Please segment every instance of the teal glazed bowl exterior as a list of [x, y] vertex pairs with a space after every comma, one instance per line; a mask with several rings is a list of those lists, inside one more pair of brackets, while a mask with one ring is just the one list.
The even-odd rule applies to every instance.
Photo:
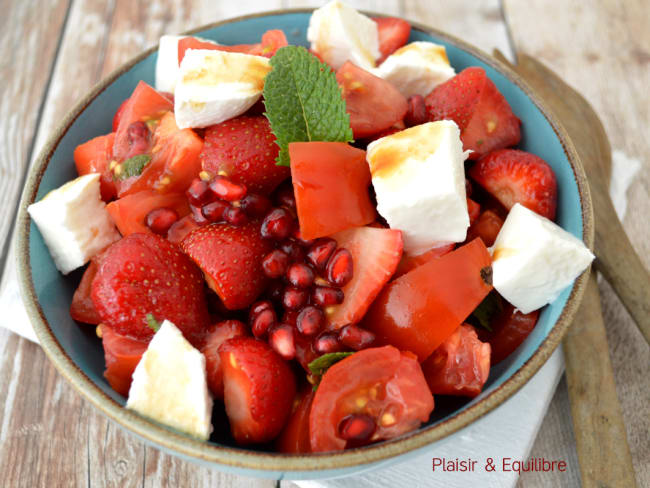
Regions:
[[[423, 451], [433, 443], [451, 435], [496, 407], [522, 387], [547, 359], [560, 342], [579, 304], [586, 281], [586, 271], [551, 304], [543, 309], [538, 324], [523, 344], [506, 360], [492, 368], [487, 384], [481, 395], [472, 400], [437, 397], [435, 410], [429, 422], [417, 430], [399, 438], [358, 449], [328, 454], [286, 455], [262, 449], [238, 448], [228, 437], [215, 435], [209, 442], [198, 441], [123, 408], [125, 399], [111, 389], [103, 376], [104, 360], [102, 347], [93, 327], [77, 323], [70, 317], [69, 306], [82, 271], [63, 277], [57, 270], [39, 232], [28, 216], [26, 207], [50, 191], [77, 176], [72, 156], [75, 147], [93, 137], [110, 132], [113, 113], [142, 79], [153, 86], [157, 50], [153, 48], [132, 60], [96, 86], [67, 116], [47, 144], [29, 175], [22, 197], [17, 237], [20, 282], [25, 303], [36, 333], [46, 353], [57, 368], [87, 400], [125, 429], [157, 447], [184, 458], [226, 471], [252, 476], [279, 479], [307, 479], [340, 477], [402, 461]], [[515, 73], [493, 58], [455, 38], [429, 28], [414, 23], [410, 41], [432, 41], [445, 45], [450, 62], [457, 72], [469, 66], [482, 66], [523, 122], [521, 148], [545, 159], [553, 168], [558, 179], [559, 193], [557, 221], [564, 228], [593, 248], [593, 218], [590, 196], [583, 169], [564, 129], [527, 85]], [[311, 12], [307, 10], [285, 10], [254, 15], [221, 22], [195, 30], [195, 34], [227, 44], [255, 43], [266, 29], [282, 29], [291, 44], [307, 45], [306, 32]]]

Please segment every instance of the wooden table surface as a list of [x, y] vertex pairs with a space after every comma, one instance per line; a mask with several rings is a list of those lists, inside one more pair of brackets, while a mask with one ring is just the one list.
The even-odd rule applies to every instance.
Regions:
[[[261, 10], [303, 6], [319, 6], [325, 1], [261, 0], [1, 0], [0, 43], [3, 52], [0, 67], [0, 269], [5, 265], [17, 201], [27, 168], [58, 121], [84, 92], [130, 57], [155, 44], [163, 33], [174, 33], [222, 19]], [[650, 266], [650, 162], [650, 94], [650, 7], [647, 0], [554, 0], [504, 1], [348, 0], [354, 7], [412, 19], [454, 34], [490, 53], [496, 46], [512, 59], [519, 50], [536, 56], [582, 92], [601, 117], [610, 138], [616, 164], [629, 165], [640, 162], [641, 168], [628, 191], [628, 211], [623, 225], [646, 266]], [[60, 377], [38, 346], [0, 329], [0, 470], [3, 486], [226, 486], [263, 488], [277, 486], [274, 481], [261, 481], [228, 475], [191, 464], [148, 447], [100, 415]], [[650, 350], [606, 282], [600, 284], [612, 362], [639, 486], [650, 486]], [[561, 382], [533, 448], [532, 456], [567, 460], [569, 472], [558, 475], [527, 473], [520, 478], [520, 486], [580, 486], [566, 386]]]

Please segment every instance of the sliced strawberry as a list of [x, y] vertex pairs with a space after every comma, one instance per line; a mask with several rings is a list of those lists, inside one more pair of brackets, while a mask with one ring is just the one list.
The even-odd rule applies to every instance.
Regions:
[[261, 237], [259, 222], [251, 222], [238, 227], [227, 224], [214, 224], [198, 228], [189, 234], [181, 243], [182, 248], [202, 270], [209, 286], [218, 295], [229, 310], [242, 309], [250, 306], [268, 284], [261, 265], [262, 260], [272, 249], [271, 243]]
[[461, 139], [465, 149], [473, 151], [469, 156], [470, 159], [477, 159], [490, 151], [515, 145], [520, 141], [520, 121], [513, 113], [507, 101], [486, 74], [484, 69], [479, 67], [470, 67], [434, 89], [425, 99], [430, 121], [452, 119], [461, 129]]
[[115, 391], [124, 396], [128, 395], [133, 373], [142, 356], [147, 348], [147, 341], [133, 339], [129, 337], [119, 334], [109, 327], [101, 325], [102, 343], [104, 351], [106, 370], [105, 368], [104, 376]]
[[334, 306], [327, 311], [328, 329], [338, 329], [346, 325], [359, 322], [374, 299], [391, 277], [395, 271], [402, 255], [403, 245], [402, 233], [398, 230], [373, 228], [374, 227], [358, 227], [339, 232], [331, 237], [337, 241], [339, 247], [346, 248], [353, 255], [353, 279], [343, 288], [344, 294], [344, 302], [340, 305]]
[[207, 128], [205, 132], [205, 142], [201, 155], [202, 169], [214, 175], [224, 175], [235, 183], [246, 185], [251, 192], [267, 195], [273, 191], [281, 182], [289, 177], [290, 171], [288, 167], [275, 165], [275, 159], [278, 155], [279, 147], [275, 142], [275, 137], [271, 131], [270, 125], [265, 116], [241, 116]]
[[467, 241], [469, 242], [475, 238], [480, 237], [488, 248], [493, 245], [500, 230], [504, 222], [502, 218], [491, 210], [487, 210], [482, 212], [476, 221], [471, 224], [467, 234]]
[[92, 259], [88, 267], [83, 274], [81, 281], [77, 289], [75, 290], [70, 308], [70, 314], [73, 319], [80, 322], [96, 325], [100, 323], [101, 319], [94, 306], [91, 296], [92, 283], [97, 273], [98, 267], [95, 259]]
[[377, 25], [379, 41], [379, 49], [382, 55], [377, 62], [380, 63], [387, 57], [408, 42], [411, 30], [410, 24], [406, 21], [402, 19], [393, 17], [382, 17], [373, 19]]
[[288, 364], [265, 342], [254, 338], [236, 337], [223, 343], [219, 350], [223, 371], [224, 397], [225, 405], [233, 436], [238, 444], [247, 444], [267, 442], [276, 437], [284, 426], [291, 412], [296, 390], [295, 378]]
[[469, 170], [470, 177], [497, 199], [509, 210], [515, 203], [519, 203], [531, 210], [551, 220], [555, 218], [557, 203], [557, 184], [555, 175], [552, 169], [544, 160], [537, 156], [523, 151], [508, 149], [493, 152], [482, 158]]
[[455, 246], [454, 242], [435, 247], [421, 254], [415, 255], [404, 254], [401, 259], [392, 279], [395, 279], [403, 275], [425, 263], [435, 258], [438, 258], [454, 250]]
[[136, 233], [125, 237], [111, 246], [103, 253], [97, 274], [92, 283], [92, 301], [103, 323], [112, 328], [118, 333], [142, 340], [149, 340], [155, 332], [147, 325], [146, 315], [150, 314], [160, 322], [166, 319], [174, 323], [193, 344], [200, 344], [208, 324], [208, 316], [201, 274], [192, 261], [174, 245], [158, 235]]
[[208, 330], [204, 345], [201, 350], [205, 357], [206, 363], [207, 380], [209, 388], [213, 395], [217, 398], [223, 399], [224, 394], [223, 379], [223, 373], [220, 356], [218, 352], [220, 346], [227, 340], [234, 337], [245, 336], [249, 335], [247, 327], [241, 322], [237, 320], [226, 320], [211, 326]]

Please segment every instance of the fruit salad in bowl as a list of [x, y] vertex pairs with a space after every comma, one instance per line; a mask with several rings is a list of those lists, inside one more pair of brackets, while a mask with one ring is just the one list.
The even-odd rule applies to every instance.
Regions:
[[[24, 220], [34, 230], [28, 244], [46, 246], [51, 257], [28, 255], [27, 295], [56, 314], [40, 313], [47, 321], [66, 320], [71, 327], [44, 339], [45, 350], [54, 336], [59, 348], [78, 335], [84, 338], [65, 354], [83, 354], [93, 373], [73, 378], [78, 384], [103, 382], [90, 401], [110, 403], [108, 413], [137, 433], [187, 455], [242, 468], [284, 472], [353, 466], [383, 459], [427, 444], [416, 437], [461, 412], [485, 403], [533, 354], [559, 316], [578, 276], [588, 268], [594, 256], [581, 238], [585, 203], [571, 196], [577, 181], [564, 181], [581, 171], [570, 152], [547, 152], [549, 124], [536, 106], [534, 116], [518, 113], [493, 79], [482, 58], [470, 64], [450, 42], [437, 42], [402, 19], [368, 16], [337, 0], [301, 17], [305, 29], [299, 38], [281, 15], [267, 16], [255, 42], [237, 43], [209, 33], [162, 37], [156, 52], [107, 83], [112, 97], [120, 98], [108, 111], [105, 87], [91, 95], [89, 107], [79, 107], [53, 147], [68, 162], [66, 183], [55, 185], [49, 176], [52, 154], [45, 156], [31, 196], [27, 190]], [[80, 129], [85, 135], [67, 136], [91, 108], [108, 130]], [[72, 289], [64, 308], [53, 304], [51, 284], [59, 278]], [[172, 444], [161, 443], [148, 429], [173, 432]], [[32, 293], [40, 271], [58, 269]], [[372, 449], [401, 444], [400, 450], [389, 454]], [[310, 456], [323, 464], [308, 465]]]

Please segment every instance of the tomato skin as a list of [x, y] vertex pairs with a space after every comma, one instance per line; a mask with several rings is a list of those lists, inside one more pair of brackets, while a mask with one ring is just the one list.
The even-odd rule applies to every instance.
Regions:
[[139, 121], [145, 121], [159, 118], [166, 112], [173, 110], [173, 104], [167, 97], [153, 88], [143, 81], [140, 81], [125, 106], [123, 107], [116, 133], [113, 149], [113, 156], [116, 160], [120, 161], [124, 160], [128, 153], [130, 147], [127, 135], [128, 128], [131, 123]]
[[347, 228], [367, 225], [376, 219], [376, 212], [368, 193], [371, 178], [364, 151], [340, 142], [297, 142], [289, 144], [289, 150], [293, 183], [301, 235], [307, 240], [330, 235]]
[[279, 437], [276, 439], [275, 446], [278, 451], [285, 453], [298, 454], [311, 452], [309, 421], [312, 403], [315, 393], [310, 384], [300, 392], [294, 401], [294, 407], [291, 415]]
[[101, 326], [102, 338], [102, 343], [104, 348], [106, 369], [104, 373], [104, 376], [115, 391], [126, 397], [128, 394], [132, 379], [132, 375], [143, 354], [147, 348], [148, 343], [119, 334], [106, 326]]
[[389, 128], [403, 119], [408, 109], [407, 99], [390, 83], [360, 68], [348, 61], [336, 73], [337, 80], [346, 103], [346, 109], [350, 116], [350, 123], [355, 139], [368, 137], [383, 131]]
[[374, 419], [377, 426], [376, 430], [370, 440], [372, 442], [395, 437], [418, 428], [422, 422], [426, 422], [434, 407], [434, 402], [416, 358], [408, 352], [404, 353], [391, 346], [364, 349], [335, 364], [326, 371], [319, 385], [313, 400], [310, 416], [310, 432], [311, 448], [313, 452], [318, 452], [342, 450], [346, 447], [346, 441], [338, 436], [338, 427], [341, 420], [349, 414], [359, 413], [367, 415]]
[[474, 397], [480, 393], [489, 375], [490, 365], [490, 345], [479, 340], [476, 332], [473, 327], [467, 324], [462, 324], [437, 348], [429, 358], [422, 363], [422, 369], [432, 394], [452, 395]]
[[76, 147], [73, 153], [73, 157], [77, 171], [80, 176], [92, 173], [101, 173], [100, 188], [102, 199], [107, 202], [116, 196], [117, 190], [109, 166], [112, 159], [113, 148], [115, 137], [115, 132], [105, 135], [96, 137]]
[[151, 233], [145, 222], [147, 216], [152, 210], [160, 208], [170, 208], [176, 211], [180, 219], [190, 213], [190, 207], [184, 194], [167, 194], [161, 195], [151, 190], [148, 190], [128, 195], [109, 203], [106, 208], [123, 237], [133, 233]]
[[99, 268], [94, 257], [90, 262], [82, 277], [80, 284], [74, 293], [70, 308], [70, 315], [74, 320], [85, 323], [95, 325], [100, 323], [101, 319], [94, 306], [91, 296], [92, 282]]
[[504, 221], [501, 217], [491, 210], [486, 210], [479, 215], [479, 216], [469, 227], [467, 241], [479, 237], [484, 241], [485, 245], [489, 247], [493, 245], [500, 230], [503, 225]]
[[424, 264], [431, 260], [445, 255], [454, 250], [456, 244], [453, 243], [435, 247], [421, 254], [415, 255], [404, 254], [393, 276], [393, 280]]
[[209, 328], [201, 353], [205, 355], [208, 387], [212, 393], [216, 398], [223, 399], [224, 395], [223, 373], [220, 356], [218, 352], [219, 347], [227, 340], [233, 337], [245, 336], [249, 336], [246, 326], [241, 322], [237, 320], [226, 320], [213, 325]]
[[400, 349], [414, 352], [422, 362], [458, 327], [492, 289], [491, 280], [491, 257], [481, 239], [477, 239], [437, 259], [433, 259], [391, 282], [384, 288], [368, 311], [361, 325], [376, 334], [378, 344], [392, 344]]
[[493, 331], [487, 335], [487, 339], [491, 346], [491, 360], [493, 365], [501, 361], [511, 354], [528, 336], [535, 326], [539, 318], [540, 310], [536, 310], [528, 314], [524, 314], [518, 311], [509, 303], [505, 303], [504, 309], [491, 324]]
[[123, 114], [124, 110], [129, 100], [127, 97], [120, 105], [114, 115], [112, 123], [112, 131], [115, 132], [118, 130], [119, 124]]
[[178, 44], [178, 60], [180, 65], [188, 49], [218, 50], [229, 52], [234, 52], [262, 56], [270, 58], [282, 47], [287, 46], [288, 42], [283, 31], [278, 29], [266, 31], [262, 36], [261, 42], [255, 44], [225, 45], [219, 45], [213, 42], [206, 41], [193, 37], [186, 37], [180, 40]]

